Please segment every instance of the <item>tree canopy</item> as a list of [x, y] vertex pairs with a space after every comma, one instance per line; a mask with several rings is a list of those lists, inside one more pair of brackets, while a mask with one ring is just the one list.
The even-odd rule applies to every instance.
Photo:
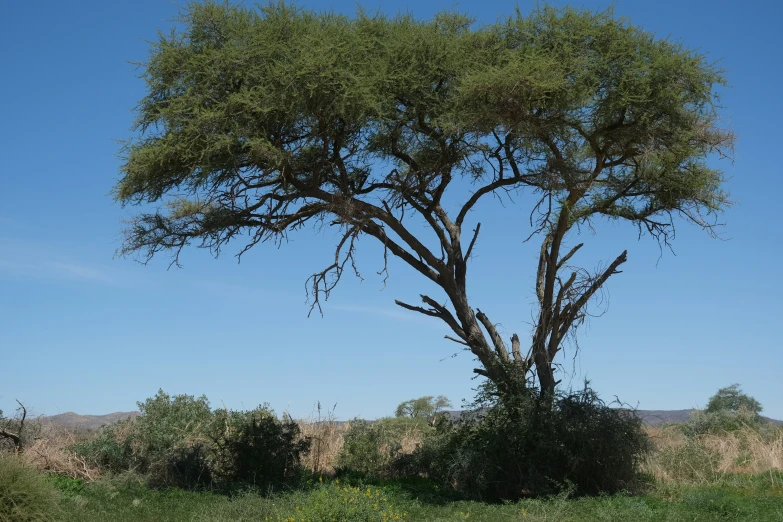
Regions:
[[[541, 7], [482, 27], [458, 13], [444, 12], [427, 21], [360, 12], [354, 17], [314, 12], [281, 2], [254, 9], [211, 1], [191, 4], [182, 11], [182, 30], [160, 35], [143, 67], [148, 92], [137, 107], [136, 135], [125, 144], [121, 178], [113, 193], [123, 205], [146, 205], [128, 223], [121, 252], [149, 260], [158, 252], [169, 251], [177, 264], [183, 247], [193, 244], [218, 254], [229, 242], [239, 243], [240, 254], [264, 241], [280, 242], [298, 228], [330, 225], [340, 230], [332, 264], [314, 273], [307, 283], [313, 306], [319, 309], [346, 270], [355, 271], [354, 252], [360, 236], [380, 241], [386, 254], [394, 255], [441, 288], [443, 296], [421, 296], [422, 304], [396, 303], [404, 308], [443, 320], [452, 332], [447, 337], [467, 347], [482, 364], [475, 371], [496, 383], [501, 392], [530, 385], [531, 376], [547, 394], [556, 387], [554, 360], [564, 341], [585, 318], [587, 303], [628, 256], [624, 251], [595, 274], [572, 264], [581, 243], [567, 245], [567, 235], [602, 218], [627, 221], [667, 245], [673, 235], [676, 216], [712, 232], [715, 214], [729, 204], [721, 171], [711, 166], [710, 157], [730, 154], [734, 136], [720, 127], [718, 89], [724, 82], [723, 73], [703, 55], [653, 35], [607, 12]], [[516, 334], [507, 345], [488, 316], [468, 301], [468, 263], [479, 236], [480, 222], [472, 211], [481, 198], [521, 192], [535, 193], [538, 204], [531, 208], [530, 221], [541, 246], [535, 287], [539, 310], [531, 341], [525, 348]]]
[[452, 406], [451, 401], [446, 397], [441, 395], [436, 397], [432, 396], [426, 396], [416, 399], [412, 399], [399, 404], [395, 411], [395, 417], [401, 417], [422, 418], [427, 419], [444, 409]]
[[739, 384], [734, 384], [720, 389], [709, 400], [705, 410], [708, 413], [729, 412], [736, 413], [743, 410], [753, 415], [759, 415], [763, 409], [759, 401], [743, 392]]

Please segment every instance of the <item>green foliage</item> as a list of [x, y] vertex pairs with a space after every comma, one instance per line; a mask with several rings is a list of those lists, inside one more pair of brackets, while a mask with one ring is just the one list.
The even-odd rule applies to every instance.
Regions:
[[77, 443], [72, 446], [74, 452], [86, 458], [93, 464], [106, 471], [117, 473], [128, 470], [133, 470], [144, 465], [139, 456], [139, 452], [132, 448], [133, 439], [131, 433], [134, 429], [133, 420], [125, 419], [102, 427], [95, 437]]
[[338, 483], [317, 483], [310, 491], [297, 492], [276, 498], [274, 503], [255, 495], [240, 496], [216, 509], [195, 519], [196, 522], [233, 522], [239, 520], [267, 520], [277, 522], [303, 521], [314, 522], [388, 522], [410, 520], [403, 508], [391, 504], [386, 491], [376, 488], [342, 485]]
[[760, 429], [765, 423], [759, 414], [763, 408], [756, 399], [743, 393], [739, 384], [735, 384], [720, 389], [709, 400], [707, 406], [704, 410], [696, 410], [682, 427], [685, 434], [691, 436], [709, 433], [718, 433], [726, 431], [736, 431], [745, 427]]
[[[730, 203], [722, 188], [722, 173], [707, 165], [707, 157], [732, 147], [733, 135], [718, 128], [716, 87], [725, 82], [722, 72], [703, 56], [614, 17], [613, 13], [543, 7], [526, 16], [519, 11], [502, 22], [474, 28], [467, 17], [447, 11], [427, 21], [360, 12], [353, 18], [332, 13], [317, 13], [281, 2], [250, 9], [233, 3], [192, 3], [182, 11], [181, 30], [160, 36], [143, 67], [148, 93], [138, 105], [136, 138], [125, 145], [122, 176], [114, 191], [121, 203], [166, 202], [161, 212], [138, 215], [126, 231], [123, 251], [151, 256], [160, 251], [178, 252], [191, 242], [215, 250], [249, 230], [251, 246], [330, 216], [347, 229], [385, 241], [390, 215], [375, 199], [415, 212], [435, 208], [447, 184], [459, 177], [484, 184], [495, 180], [499, 164], [509, 177], [481, 194], [526, 188], [551, 194], [557, 204], [573, 190], [584, 195], [568, 208], [570, 225], [600, 217], [628, 220], [656, 235], [666, 233], [669, 215], [676, 212], [706, 227], [698, 212], [718, 211]], [[599, 159], [605, 167], [588, 178]], [[372, 164], [393, 166], [379, 172]], [[405, 248], [418, 247], [403, 237]]]
[[405, 417], [429, 419], [442, 410], [452, 407], [452, 404], [447, 397], [441, 395], [437, 397], [431, 396], [426, 396], [406, 401], [398, 405], [395, 411], [395, 417]]
[[693, 436], [710, 433], [713, 434], [724, 432], [736, 431], [746, 427], [756, 429], [761, 428], [764, 424], [759, 416], [750, 411], [741, 408], [737, 411], [718, 410], [720, 411], [710, 412], [698, 410], [694, 411], [686, 422], [682, 424], [681, 428], [686, 435]]
[[355, 473], [365, 475], [385, 475], [393, 473], [392, 466], [399, 457], [407, 438], [417, 441], [421, 440], [433, 430], [424, 419], [419, 418], [397, 417], [399, 418], [384, 418], [371, 422], [359, 419], [353, 420], [343, 438], [344, 443], [338, 455], [336, 467], [344, 473]]
[[[771, 485], [767, 477], [748, 478], [715, 485], [673, 485], [662, 490], [653, 489], [642, 495], [610, 495], [594, 497], [572, 498], [562, 495], [545, 499], [527, 499], [514, 503], [492, 504], [469, 501], [430, 503], [411, 498], [398, 483], [373, 486], [368, 497], [366, 485], [346, 496], [344, 483], [330, 483], [298, 491], [268, 495], [251, 493], [230, 497], [203, 492], [191, 492], [179, 490], [152, 490], [133, 487], [115, 487], [102, 482], [86, 485], [79, 496], [70, 497], [64, 505], [65, 511], [57, 520], [63, 522], [205, 522], [296, 521], [329, 522], [333, 520], [354, 522], [402, 520], [456, 522], [574, 522], [597, 521], [671, 522], [677, 521], [702, 522], [729, 520], [737, 522], [783, 521], [783, 506], [781, 502], [780, 476], [776, 486]], [[384, 510], [395, 515], [383, 517]]]
[[733, 412], [737, 413], [743, 410], [751, 414], [759, 415], [763, 409], [760, 403], [754, 398], [742, 392], [741, 388], [739, 384], [734, 384], [720, 389], [709, 400], [705, 412], [709, 413], [724, 412]]
[[[601, 12], [544, 6], [477, 28], [468, 17], [445, 11], [426, 21], [359, 12], [355, 17], [313, 12], [282, 1], [252, 8], [233, 3], [193, 2], [182, 10], [180, 29], [160, 36], [143, 67], [148, 91], [137, 107], [136, 136], [125, 144], [121, 174], [113, 194], [124, 205], [154, 204], [155, 211], [138, 213], [128, 223], [121, 252], [149, 259], [162, 250], [179, 259], [180, 250], [192, 244], [218, 254], [228, 243], [239, 239], [238, 255], [264, 241], [281, 241], [295, 230], [328, 222], [339, 227], [334, 263], [312, 276], [307, 286], [316, 307], [336, 287], [349, 260], [353, 263], [357, 239], [368, 236], [445, 291], [456, 312], [424, 295], [428, 308], [406, 308], [442, 319], [483, 364], [483, 374], [511, 389], [519, 384], [503, 366], [510, 362], [522, 376], [534, 370], [547, 394], [555, 389], [551, 363], [563, 339], [586, 318], [585, 306], [618, 265], [600, 277], [582, 269], [560, 278], [566, 256], [559, 250], [570, 230], [604, 219], [627, 221], [666, 244], [672, 238], [675, 215], [711, 231], [715, 215], [731, 203], [723, 188], [723, 174], [709, 160], [731, 154], [735, 136], [720, 127], [718, 89], [725, 84], [724, 73], [703, 55], [616, 18], [611, 10]], [[475, 335], [481, 328], [469, 305], [466, 277], [469, 254], [465, 221], [481, 198], [503, 193], [534, 193], [536, 232], [545, 235], [547, 279], [537, 291], [542, 312], [532, 360], [512, 359], [498, 334]], [[412, 214], [430, 230], [407, 229]]]
[[280, 420], [265, 406], [244, 413], [220, 409], [213, 412], [206, 398], [181, 395], [171, 397], [160, 390], [156, 396], [138, 404], [141, 415], [134, 419], [113, 424], [103, 428], [95, 439], [74, 446], [75, 451], [100, 467], [114, 472], [133, 471], [146, 476], [152, 485], [191, 487], [229, 487], [242, 484], [260, 488], [277, 487], [295, 480], [300, 470], [300, 456], [309, 449], [309, 441], [301, 438], [298, 425], [289, 418]]
[[434, 479], [467, 497], [488, 500], [511, 500], [526, 496], [536, 496], [568, 491], [583, 494], [611, 493], [634, 487], [638, 481], [640, 460], [651, 447], [640, 420], [630, 412], [606, 406], [587, 386], [584, 390], [559, 397], [552, 405], [530, 393], [493, 405], [478, 415], [450, 424], [439, 424], [436, 435], [427, 439], [418, 453], [420, 466]]
[[46, 522], [60, 520], [58, 503], [59, 497], [56, 490], [46, 480], [44, 475], [31, 468], [27, 467], [19, 457], [15, 455], [0, 454], [0, 522]]
[[300, 475], [300, 457], [310, 450], [310, 440], [301, 437], [298, 424], [288, 417], [280, 420], [268, 408], [259, 408], [248, 412], [232, 412], [225, 410], [219, 410], [215, 413], [214, 426], [219, 426], [220, 430], [212, 430], [211, 441], [213, 446], [207, 457], [208, 466], [212, 475], [217, 482], [224, 485], [243, 484], [265, 489], [291, 483]]

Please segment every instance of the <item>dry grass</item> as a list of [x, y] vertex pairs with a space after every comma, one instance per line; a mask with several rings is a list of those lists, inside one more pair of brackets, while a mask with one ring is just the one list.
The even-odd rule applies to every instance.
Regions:
[[420, 446], [424, 439], [425, 433], [420, 429], [409, 429], [403, 436], [401, 440], [401, 447], [399, 451], [401, 455], [411, 454]]
[[308, 437], [312, 440], [311, 451], [302, 458], [305, 467], [315, 473], [330, 474], [334, 473], [334, 464], [343, 444], [343, 435], [348, 428], [348, 424], [338, 424], [331, 420], [318, 420], [309, 419], [298, 422], [302, 437]]
[[26, 448], [22, 455], [23, 460], [35, 469], [73, 478], [92, 481], [102, 474], [100, 470], [91, 466], [82, 458], [68, 448], [75, 443], [85, 438], [85, 434], [62, 426], [42, 425], [40, 435]]
[[662, 428], [650, 428], [648, 431], [655, 445], [655, 451], [647, 458], [643, 469], [660, 481], [692, 482], [701, 483], [714, 481], [731, 474], [748, 474], [755, 475], [773, 471], [783, 471], [783, 428], [769, 427], [759, 430], [748, 427], [736, 431], [702, 435], [690, 438], [686, 437], [676, 426]]
[[[308, 437], [312, 440], [311, 451], [302, 458], [304, 467], [315, 473], [330, 475], [335, 472], [335, 466], [338, 456], [344, 445], [344, 435], [350, 428], [350, 422], [338, 423], [328, 414], [326, 418], [322, 418], [312, 413], [308, 418], [297, 421], [300, 428], [302, 437]], [[401, 455], [412, 454], [423, 441], [424, 433], [421, 428], [410, 428], [404, 432], [400, 439], [400, 448], [397, 454]], [[383, 445], [380, 449], [381, 453], [386, 453], [386, 449]]]

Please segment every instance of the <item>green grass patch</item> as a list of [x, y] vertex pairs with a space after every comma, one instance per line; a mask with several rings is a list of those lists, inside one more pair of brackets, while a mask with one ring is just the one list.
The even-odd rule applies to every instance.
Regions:
[[527, 500], [503, 504], [491, 504], [469, 501], [452, 501], [424, 483], [399, 482], [367, 484], [346, 484], [338, 481], [316, 482], [299, 490], [267, 495], [256, 492], [239, 493], [232, 496], [172, 489], [152, 490], [131, 476], [89, 484], [60, 479], [52, 481], [62, 493], [62, 521], [67, 522], [141, 521], [182, 522], [249, 522], [253, 521], [308, 522], [473, 521], [497, 522], [510, 521], [551, 522], [616, 521], [662, 522], [685, 521], [699, 522], [730, 521], [774, 522], [783, 520], [783, 488], [779, 477], [767, 474], [754, 477], [731, 477], [722, 483], [700, 486], [656, 486], [644, 496], [616, 495], [573, 499], [564, 494], [547, 499]]

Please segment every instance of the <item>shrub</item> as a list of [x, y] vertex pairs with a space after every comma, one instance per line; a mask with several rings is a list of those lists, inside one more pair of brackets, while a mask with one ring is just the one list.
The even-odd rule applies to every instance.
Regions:
[[117, 473], [129, 470], [133, 470], [142, 465], [138, 460], [138, 455], [134, 453], [131, 444], [133, 440], [130, 433], [135, 427], [131, 419], [125, 419], [102, 427], [94, 438], [73, 444], [70, 449], [93, 465], [104, 471]]
[[95, 439], [74, 446], [75, 451], [100, 467], [113, 472], [135, 471], [147, 476], [152, 485], [194, 486], [210, 484], [211, 477], [205, 461], [205, 443], [204, 430], [212, 422], [212, 413], [205, 397], [196, 398], [186, 395], [171, 397], [160, 390], [156, 396], [138, 404], [141, 415], [132, 420], [121, 421], [103, 428]]
[[743, 408], [738, 411], [713, 411], [711, 412], [699, 410], [694, 411], [689, 419], [680, 426], [684, 434], [691, 437], [706, 434], [716, 434], [724, 432], [728, 432], [737, 431], [744, 428], [759, 429], [764, 424], [761, 418], [752, 412]]
[[745, 428], [759, 429], [767, 422], [759, 415], [763, 408], [756, 399], [743, 393], [739, 384], [735, 384], [719, 389], [709, 400], [705, 409], [694, 411], [688, 421], [682, 425], [683, 432], [688, 436], [696, 436], [704, 434], [714, 434], [735, 431]]
[[571, 489], [578, 494], [613, 493], [630, 487], [638, 480], [640, 460], [649, 449], [649, 442], [640, 420], [631, 412], [606, 406], [589, 387], [581, 391], [559, 397], [553, 403], [538, 400], [534, 393], [527, 393], [515, 399], [491, 405], [483, 414], [453, 423], [440, 423], [435, 435], [427, 439], [417, 453], [419, 469], [427, 472], [430, 477], [467, 497], [493, 501], [517, 499], [524, 496], [547, 495]]
[[138, 405], [141, 415], [131, 421], [125, 421], [105, 427], [94, 440], [73, 446], [75, 451], [97, 465], [113, 472], [133, 471], [146, 475], [151, 486], [208, 487], [225, 488], [243, 484], [266, 488], [279, 486], [294, 479], [300, 470], [300, 458], [309, 449], [309, 440], [300, 438], [298, 425], [288, 418], [279, 421], [270, 409], [264, 406], [248, 412], [236, 412], [223, 409], [212, 412], [206, 398], [181, 395], [171, 397], [160, 390], [157, 395]]
[[400, 418], [384, 418], [373, 422], [357, 419], [351, 422], [349, 428], [343, 436], [343, 447], [338, 455], [336, 468], [343, 473], [349, 472], [367, 475], [388, 475], [392, 473], [392, 465], [400, 455], [412, 453], [425, 436], [433, 430], [428, 424], [426, 418]]
[[310, 439], [300, 437], [300, 426], [287, 416], [280, 421], [269, 408], [262, 407], [248, 412], [233, 412], [226, 410], [218, 410], [215, 415], [215, 426], [225, 428], [213, 433], [214, 450], [209, 455], [209, 464], [215, 481], [223, 485], [244, 484], [266, 489], [280, 486], [295, 480], [301, 469], [301, 457], [310, 450]]
[[54, 487], [47, 482], [44, 475], [25, 465], [17, 455], [0, 455], [0, 522], [46, 522], [56, 520], [58, 509], [58, 495]]

